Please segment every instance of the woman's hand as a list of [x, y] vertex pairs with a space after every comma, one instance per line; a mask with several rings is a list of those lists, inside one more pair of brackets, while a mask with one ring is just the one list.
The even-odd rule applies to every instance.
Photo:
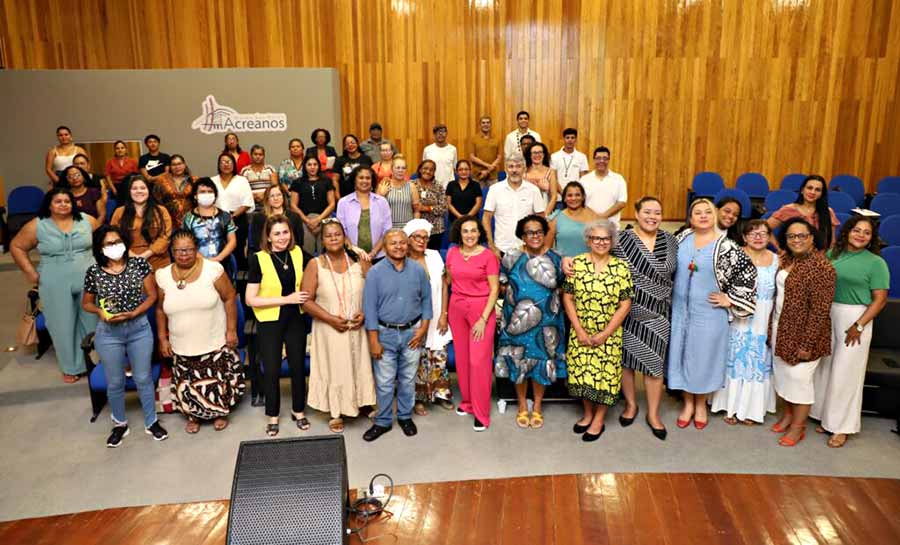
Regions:
[[486, 320], [481, 316], [475, 323], [472, 328], [473, 340], [477, 342], [481, 340], [484, 336], [484, 332], [486, 328]]
[[226, 346], [233, 350], [237, 349], [239, 340], [236, 330], [226, 330]]
[[343, 317], [335, 315], [331, 315], [327, 322], [332, 328], [341, 333], [346, 332], [350, 327], [351, 321], [343, 318]]
[[161, 338], [160, 337], [158, 347], [160, 355], [165, 358], [170, 358], [174, 356], [169, 340]]
[[317, 230], [320, 225], [322, 220], [322, 216], [317, 216], [317, 217], [310, 219], [311, 220], [307, 224], [311, 231], [312, 230]]
[[308, 299], [308, 292], [302, 291], [295, 291], [284, 298], [287, 300], [287, 304], [296, 304], [301, 305], [305, 303]]
[[437, 327], [438, 331], [441, 335], [445, 335], [447, 332], [449, 327], [448, 324], [448, 318], [447, 314], [442, 314], [439, 319]]
[[855, 323], [845, 331], [845, 338], [844, 342], [845, 346], [849, 347], [853, 346], [857, 344], [861, 344], [861, 339], [860, 341], [861, 333], [857, 329]]
[[354, 330], [358, 330], [359, 328], [363, 326], [365, 318], [364, 313], [358, 312], [350, 318], [350, 329]]
[[592, 346], [602, 346], [606, 341], [609, 337], [601, 331], [601, 332], [595, 334], [589, 337]]
[[573, 258], [569, 257], [563, 257], [561, 261], [561, 268], [563, 272], [566, 277], [572, 277], [574, 274], [574, 262]]
[[724, 293], [718, 292], [713, 292], [708, 296], [708, 300], [714, 307], [723, 308], [728, 308], [732, 306], [731, 300]]
[[593, 346], [593, 342], [592, 338], [588, 335], [586, 331], [580, 328], [576, 332], [576, 337], [579, 343], [584, 346]]
[[40, 274], [36, 270], [32, 270], [34, 271], [24, 273], [27, 281], [34, 285], [38, 285], [40, 280]]
[[798, 350], [797, 353], [797, 357], [800, 362], [805, 362], [810, 361], [811, 357], [811, 353], [807, 350]]

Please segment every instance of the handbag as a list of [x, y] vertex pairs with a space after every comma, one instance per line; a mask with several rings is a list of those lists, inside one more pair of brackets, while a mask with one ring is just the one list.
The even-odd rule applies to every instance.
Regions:
[[26, 347], [38, 345], [39, 341], [36, 325], [36, 318], [39, 312], [37, 304], [37, 293], [33, 290], [29, 292], [25, 310], [22, 317], [16, 333], [16, 342], [19, 347]]

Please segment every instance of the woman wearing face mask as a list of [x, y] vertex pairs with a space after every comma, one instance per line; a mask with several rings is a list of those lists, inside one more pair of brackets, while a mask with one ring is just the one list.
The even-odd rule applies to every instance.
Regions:
[[306, 404], [306, 379], [305, 364], [307, 333], [305, 322], [300, 312], [300, 306], [308, 300], [308, 292], [301, 290], [304, 265], [308, 260], [294, 242], [289, 222], [282, 216], [273, 216], [266, 221], [261, 251], [251, 256], [246, 289], [246, 302], [253, 310], [258, 323], [257, 330], [261, 355], [265, 372], [264, 389], [267, 421], [266, 432], [271, 438], [279, 434], [280, 392], [280, 375], [283, 347], [286, 352], [290, 370], [291, 384], [292, 419], [301, 431], [309, 430], [310, 424], [304, 413]]
[[196, 179], [190, 172], [182, 155], [174, 154], [170, 157], [169, 171], [161, 175], [152, 186], [155, 199], [168, 210], [174, 225], [181, 225], [186, 214], [194, 206], [192, 197], [194, 192], [193, 183]]
[[422, 218], [429, 222], [431, 226], [431, 232], [427, 247], [432, 250], [439, 250], [445, 230], [444, 220], [447, 209], [447, 200], [443, 186], [435, 180], [436, 163], [431, 160], [424, 160], [417, 168], [418, 178], [413, 184], [418, 192], [420, 199], [420, 211]]
[[259, 251], [264, 232], [265, 223], [268, 218], [275, 216], [283, 216], [287, 218], [291, 226], [295, 242], [303, 248], [304, 236], [304, 224], [300, 216], [289, 208], [290, 198], [287, 189], [280, 185], [276, 185], [267, 189], [264, 196], [262, 213], [256, 213], [251, 216], [250, 236], [248, 240], [248, 252], [251, 254]]
[[255, 202], [249, 182], [242, 176], [236, 174], [234, 158], [226, 152], [219, 156], [218, 167], [218, 174], [211, 179], [216, 186], [218, 191], [217, 206], [230, 214], [237, 228], [237, 246], [234, 253], [237, 262], [238, 270], [246, 270], [247, 262], [245, 251], [249, 224], [247, 214], [255, 208]]
[[297, 138], [292, 138], [289, 142], [289, 157], [280, 163], [278, 171], [278, 177], [281, 184], [286, 188], [301, 177], [303, 173], [303, 165], [305, 156], [304, 145], [301, 139]]
[[[817, 175], [811, 175], [806, 178], [794, 203], [785, 205], [773, 213], [767, 221], [773, 232], [790, 219], [798, 217], [803, 218], [816, 229], [817, 235], [826, 249], [833, 245], [835, 229], [840, 223], [835, 214], [828, 204], [828, 189], [824, 178]], [[777, 243], [777, 239], [772, 241]]]
[[766, 248], [772, 233], [764, 219], [753, 219], [744, 224], [742, 236], [745, 242], [744, 251], [751, 259], [757, 271], [757, 295], [755, 312], [751, 317], [735, 318], [730, 325], [725, 387], [714, 394], [711, 403], [713, 412], [726, 411], [724, 421], [731, 426], [739, 422], [747, 425], [764, 422], [765, 414], [775, 412], [775, 394], [772, 382], [772, 356], [768, 341], [767, 329], [771, 312], [774, 305], [775, 277], [779, 264], [778, 256]]
[[831, 354], [831, 328], [830, 309], [835, 293], [836, 271], [822, 251], [823, 245], [815, 227], [800, 217], [788, 219], [778, 237], [780, 245], [784, 249], [776, 276], [776, 300], [770, 327], [770, 344], [773, 348], [773, 374], [775, 391], [785, 402], [784, 414], [771, 430], [782, 435], [778, 444], [792, 448], [805, 437], [807, 417], [815, 400], [814, 373], [822, 357]]
[[82, 306], [84, 310], [100, 316], [94, 338], [94, 346], [102, 362], [108, 386], [107, 391], [114, 426], [106, 445], [111, 448], [119, 447], [123, 439], [129, 432], [125, 410], [125, 395], [126, 367], [131, 368], [143, 411], [145, 432], [158, 442], [164, 440], [169, 436], [158, 420], [155, 407], [155, 389], [151, 369], [154, 341], [153, 335], [146, 313], [156, 303], [157, 291], [150, 265], [144, 258], [134, 256], [128, 251], [129, 239], [127, 231], [103, 225], [93, 235], [93, 249], [96, 262], [85, 273]]
[[688, 216], [691, 227], [678, 236], [677, 266], [672, 299], [672, 325], [666, 373], [669, 388], [682, 391], [684, 405], [677, 421], [678, 428], [686, 428], [693, 419], [696, 430], [702, 430], [708, 425], [707, 396], [725, 386], [726, 362], [729, 334], [729, 315], [740, 318], [750, 317], [755, 310], [757, 271], [750, 258], [732, 241], [724, 235], [716, 232], [716, 208], [709, 199], [697, 199], [690, 204]]
[[[635, 291], [630, 310], [623, 323], [623, 360], [622, 393], [626, 401], [625, 409], [618, 419], [623, 427], [631, 426], [640, 410], [636, 399], [635, 376], [637, 371], [642, 374], [647, 397], [647, 415], [645, 420], [656, 438], [666, 440], [667, 431], [659, 416], [659, 409], [664, 388], [663, 377], [671, 327], [670, 322], [673, 280], [677, 262], [678, 244], [674, 236], [660, 228], [663, 219], [661, 202], [655, 197], [645, 196], [635, 204], [637, 227], [620, 233], [611, 254], [627, 262], [630, 271]], [[569, 193], [575, 182], [570, 182], [565, 191], [567, 207], [570, 201]]]
[[65, 168], [62, 174], [59, 185], [67, 185], [75, 199], [75, 203], [80, 211], [93, 217], [104, 220], [106, 213], [106, 197], [104, 192], [97, 188], [90, 187], [86, 187], [85, 183], [88, 173], [82, 169], [73, 165]]
[[231, 262], [229, 258], [237, 245], [236, 233], [237, 229], [229, 213], [216, 207], [215, 203], [218, 197], [218, 190], [213, 182], [208, 178], [201, 178], [194, 185], [193, 201], [197, 204], [195, 208], [188, 212], [183, 221], [182, 227], [192, 232], [197, 240], [198, 252], [205, 258], [222, 265], [231, 279], [236, 271], [231, 270]]
[[343, 142], [343, 154], [335, 161], [334, 172], [339, 176], [338, 183], [338, 193], [335, 199], [339, 199], [353, 192], [355, 189], [350, 178], [350, 174], [359, 166], [372, 166], [372, 159], [361, 151], [358, 138], [352, 134], [344, 135]]
[[170, 260], [168, 249], [172, 225], [168, 211], [162, 206], [157, 204], [150, 191], [147, 183], [142, 177], [135, 175], [128, 181], [123, 189], [123, 196], [127, 196], [124, 205], [117, 208], [113, 213], [110, 224], [116, 226], [121, 226], [124, 231], [128, 233], [131, 242], [129, 250], [132, 257], [141, 257], [149, 262], [154, 271], [169, 264]]
[[114, 156], [107, 161], [104, 169], [107, 185], [115, 196], [117, 197], [124, 181], [134, 174], [138, 172], [138, 161], [132, 157], [128, 156], [128, 148], [124, 141], [118, 139], [114, 144]]
[[[81, 344], [84, 337], [96, 327], [96, 317], [82, 309], [81, 300], [84, 274], [93, 263], [91, 233], [100, 224], [94, 218], [78, 211], [74, 198], [68, 188], [59, 186], [47, 192], [36, 217], [25, 225], [11, 242], [10, 252], [16, 264], [20, 268], [29, 284], [37, 285], [48, 330], [53, 341], [57, 359], [65, 383], [75, 383], [86, 370]], [[29, 252], [35, 249], [39, 252], [39, 264], [35, 268], [29, 257]]]
[[334, 187], [332, 181], [319, 171], [321, 166], [317, 157], [306, 157], [305, 164], [305, 175], [299, 180], [293, 183], [290, 189], [292, 210], [299, 215], [303, 223], [303, 249], [314, 256], [322, 251], [322, 241], [319, 235], [321, 226], [321, 221], [331, 215], [335, 208]]
[[879, 243], [876, 226], [871, 219], [863, 216], [852, 216], [842, 227], [839, 239], [827, 255], [836, 271], [835, 293], [830, 312], [832, 354], [823, 358], [814, 375], [815, 401], [810, 415], [822, 423], [815, 431], [832, 434], [827, 443], [830, 448], [841, 448], [849, 435], [860, 432], [863, 390], [872, 332], [871, 323], [886, 305], [891, 275], [884, 259], [879, 256]]
[[741, 233], [741, 227], [742, 205], [735, 197], [724, 197], [716, 203], [717, 209], [717, 223], [716, 227], [717, 231], [725, 234], [730, 239], [739, 245], [743, 244]]
[[583, 233], [585, 227], [600, 217], [593, 210], [585, 206], [585, 190], [579, 181], [569, 182], [564, 190], [563, 195], [563, 201], [565, 208], [554, 212], [550, 217], [549, 229], [546, 239], [546, 245], [551, 245], [560, 256], [572, 258], [589, 251]]
[[225, 134], [224, 141], [225, 145], [223, 151], [220, 153], [229, 155], [235, 162], [234, 174], [238, 174], [251, 163], [251, 158], [249, 153], [241, 148], [238, 136], [234, 133], [230, 133]]
[[409, 180], [407, 173], [407, 165], [405, 159], [401, 156], [396, 156], [392, 162], [393, 174], [391, 178], [385, 179], [380, 182], [377, 190], [378, 194], [387, 199], [391, 210], [391, 215], [394, 228], [401, 228], [409, 221], [420, 216], [420, 199], [418, 189]]

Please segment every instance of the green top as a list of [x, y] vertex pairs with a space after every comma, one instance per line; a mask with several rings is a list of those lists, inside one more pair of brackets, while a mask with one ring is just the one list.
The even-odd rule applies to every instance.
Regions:
[[890, 286], [890, 275], [888, 267], [884, 259], [872, 253], [868, 250], [854, 251], [844, 251], [836, 260], [832, 256], [832, 250], [828, 250], [827, 256], [831, 261], [837, 273], [834, 302], [844, 304], [868, 306], [872, 301], [871, 290], [882, 289], [887, 290]]
[[373, 244], [371, 230], [370, 213], [370, 209], [362, 209], [360, 212], [360, 218], [358, 224], [358, 238], [357, 245], [368, 253], [373, 249]]

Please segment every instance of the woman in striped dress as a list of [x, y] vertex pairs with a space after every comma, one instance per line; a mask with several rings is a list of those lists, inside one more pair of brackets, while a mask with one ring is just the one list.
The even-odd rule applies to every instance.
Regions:
[[387, 199], [390, 207], [393, 227], [402, 229], [409, 221], [415, 218], [420, 218], [420, 210], [419, 193], [417, 187], [407, 179], [407, 164], [402, 155], [396, 155], [392, 162], [392, 176], [379, 182], [377, 193]]
[[625, 410], [619, 418], [620, 423], [624, 428], [632, 424], [639, 410], [635, 393], [635, 371], [643, 373], [648, 402], [647, 422], [656, 437], [665, 441], [667, 431], [659, 416], [659, 408], [664, 387], [663, 382], [664, 365], [669, 339], [673, 275], [676, 267], [678, 246], [674, 236], [659, 228], [662, 221], [662, 204], [654, 197], [646, 196], [635, 204], [637, 227], [621, 232], [612, 254], [626, 261], [630, 270], [635, 289], [635, 294], [630, 311], [623, 324], [623, 367], [622, 392], [627, 404]]

